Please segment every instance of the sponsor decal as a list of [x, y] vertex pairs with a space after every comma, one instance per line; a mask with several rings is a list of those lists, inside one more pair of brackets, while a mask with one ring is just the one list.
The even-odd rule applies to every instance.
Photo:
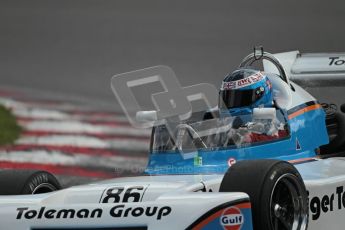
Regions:
[[329, 57], [330, 63], [329, 61], [329, 66], [336, 66], [343, 65], [345, 64], [345, 60], [344, 59], [340, 59], [340, 57]]
[[272, 84], [267, 78], [266, 83], [267, 86], [270, 90], [272, 88]]
[[224, 204], [212, 209], [206, 213], [191, 225], [188, 229], [201, 229], [224, 230], [253, 230], [252, 223], [251, 206], [250, 202], [247, 201], [243, 203], [241, 202], [237, 204]]
[[[100, 208], [90, 209], [85, 208], [81, 209], [75, 209], [71, 208], [67, 209], [47, 209], [46, 207], [42, 207], [38, 209], [31, 209], [28, 207], [20, 207], [16, 209], [17, 213], [16, 219], [20, 220], [23, 219], [83, 219], [87, 218], [91, 219], [96, 218], [102, 218], [104, 210]], [[152, 206], [143, 207], [139, 206], [133, 207], [126, 207], [126, 205], [116, 205], [110, 209], [109, 214], [112, 217], [116, 218], [137, 217], [143, 216], [150, 217], [160, 220], [171, 213], [172, 209], [171, 207], [167, 206], [160, 207], [156, 206], [150, 207]]]
[[237, 82], [237, 86], [239, 87], [248, 85], [252, 84], [252, 82], [250, 78], [249, 77], [247, 78], [242, 79], [238, 81]]
[[236, 159], [234, 158], [229, 158], [228, 161], [228, 166], [230, 167], [236, 163]]
[[250, 78], [253, 83], [255, 83], [263, 79], [263, 74], [262, 76], [261, 72], [259, 72], [251, 76], [250, 77]]
[[225, 230], [240, 230], [244, 222], [244, 217], [241, 211], [236, 207], [230, 207], [225, 210], [220, 218], [221, 225], [222, 225]]
[[234, 89], [236, 86], [236, 81], [232, 81], [234, 82], [223, 82], [223, 87], [221, 88], [226, 89]]
[[150, 217], [155, 216], [157, 220], [163, 219], [161, 218], [170, 214], [172, 209], [168, 206], [164, 206], [158, 209], [158, 207], [133, 207], [125, 208], [125, 205], [118, 205], [113, 207], [110, 211], [110, 216], [118, 218], [130, 216], [135, 217], [146, 216]]
[[310, 199], [310, 209], [312, 220], [316, 220], [319, 219], [322, 214], [325, 214], [329, 212], [333, 212], [333, 211], [345, 209], [345, 196], [344, 187], [342, 186], [338, 186], [340, 187], [337, 187], [334, 193], [326, 195], [320, 196], [316, 196]]
[[236, 89], [244, 87], [250, 85], [254, 84], [259, 81], [263, 79], [265, 77], [259, 72], [255, 74], [243, 79], [235, 81], [229, 82], [223, 82], [222, 84], [222, 88], [223, 90]]
[[202, 157], [198, 156], [195, 156], [194, 159], [194, 166], [202, 166]]
[[296, 150], [301, 150], [302, 149], [299, 141], [298, 142], [298, 138], [296, 138]]
[[32, 209], [27, 208], [29, 207], [23, 207], [21, 208], [17, 208], [17, 214], [16, 219], [43, 219], [41, 218], [50, 219], [68, 219], [81, 218], [79, 219], [86, 218], [99, 218], [103, 215], [103, 210], [99, 208], [93, 209], [78, 209], [80, 210], [72, 209], [59, 209], [61, 210], [53, 209], [46, 209], [46, 207], [42, 207], [38, 210]]
[[129, 186], [131, 187], [117, 186], [111, 187], [106, 189], [103, 193], [100, 200], [100, 203], [122, 203], [137, 202], [141, 202], [148, 185], [144, 185], [146, 186]]

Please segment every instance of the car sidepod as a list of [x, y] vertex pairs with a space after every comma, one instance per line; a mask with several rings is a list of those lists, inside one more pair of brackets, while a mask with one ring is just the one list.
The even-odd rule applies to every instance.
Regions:
[[111, 203], [64, 203], [54, 202], [54, 199], [41, 199], [45, 194], [22, 196], [12, 196], [8, 197], [8, 203], [0, 205], [1, 229], [34, 230], [39, 229], [107, 229], [147, 229], [151, 230], [172, 229], [209, 229], [248, 230], [252, 229], [251, 211], [248, 194], [242, 193], [179, 192], [178, 192], [172, 192], [161, 195], [154, 200], [138, 202], [125, 202], [114, 203], [115, 200], [111, 200]]

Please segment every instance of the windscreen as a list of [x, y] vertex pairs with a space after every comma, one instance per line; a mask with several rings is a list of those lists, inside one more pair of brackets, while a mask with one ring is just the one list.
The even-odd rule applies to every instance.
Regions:
[[152, 144], [151, 149], [152, 153], [159, 154], [167, 152], [180, 152], [185, 153], [203, 149], [215, 150], [220, 149], [237, 147], [238, 148], [254, 144], [260, 144], [261, 142], [274, 141], [289, 136], [288, 126], [282, 112], [278, 109], [274, 118], [270, 117], [266, 119], [263, 118], [257, 119], [254, 114], [219, 118], [215, 118], [194, 122], [196, 121], [187, 122], [183, 123], [169, 124], [170, 129], [174, 126], [173, 131], [168, 130], [166, 125], [160, 125], [153, 128]]

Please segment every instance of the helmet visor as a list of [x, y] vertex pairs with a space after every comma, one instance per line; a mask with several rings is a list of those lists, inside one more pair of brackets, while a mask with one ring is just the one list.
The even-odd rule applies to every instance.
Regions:
[[265, 91], [264, 87], [259, 87], [255, 89], [239, 90], [222, 90], [220, 91], [219, 100], [219, 105], [220, 109], [225, 107], [229, 109], [249, 106], [256, 102], [257, 101], [264, 95]]

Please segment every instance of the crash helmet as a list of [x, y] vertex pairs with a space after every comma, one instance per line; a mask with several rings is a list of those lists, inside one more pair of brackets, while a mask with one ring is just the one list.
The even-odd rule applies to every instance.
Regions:
[[270, 81], [266, 75], [260, 71], [255, 69], [251, 69], [247, 67], [238, 69], [231, 73], [226, 76], [223, 81], [219, 93], [219, 109], [220, 113], [226, 113], [232, 115], [251, 114], [254, 108], [263, 107], [273, 107], [272, 86]]

